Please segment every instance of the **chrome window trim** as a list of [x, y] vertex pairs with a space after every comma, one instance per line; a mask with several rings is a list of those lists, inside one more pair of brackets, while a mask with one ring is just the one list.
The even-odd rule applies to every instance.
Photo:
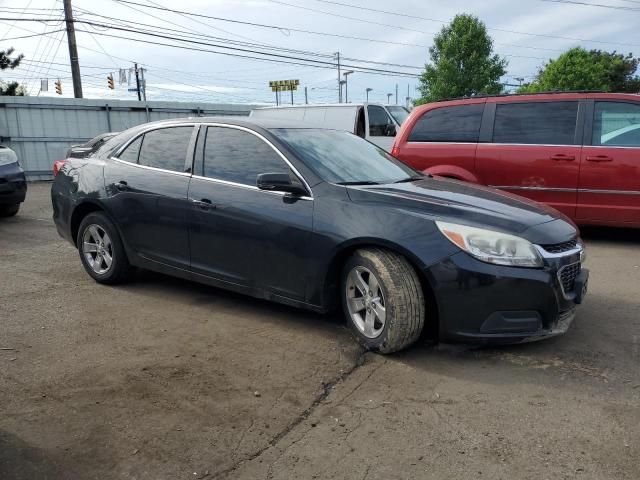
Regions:
[[121, 160], [115, 157], [109, 157], [109, 160], [113, 161], [134, 167], [155, 171], [172, 174], [180, 176], [191, 176], [191, 173], [187, 172], [178, 172], [171, 170], [163, 169], [161, 168], [148, 166]]
[[[285, 162], [305, 187], [309, 195], [307, 196], [296, 197], [302, 199], [313, 199], [313, 192], [307, 181], [279, 149], [269, 140], [261, 134], [249, 128], [237, 125], [218, 123], [202, 123], [199, 125], [208, 127], [210, 126], [215, 127], [230, 128], [243, 131], [251, 134], [259, 138], [275, 151], [280, 158]], [[207, 179], [234, 186], [248, 187], [254, 189], [267, 192], [266, 190], [260, 190], [255, 186], [247, 184], [243, 184], [236, 182], [232, 182], [220, 179], [213, 179], [209, 177], [199, 176], [194, 175], [195, 177]], [[286, 192], [270, 192], [273, 193], [281, 193], [285, 196]]]
[[230, 186], [242, 188], [255, 191], [263, 192], [263, 193], [281, 196], [283, 197], [289, 195], [291, 199], [310, 201], [314, 201], [313, 197], [307, 196], [294, 196], [286, 192], [280, 192], [276, 191], [264, 190], [260, 189], [256, 186], [234, 182], [218, 179], [197, 175], [192, 175], [192, 178], [208, 181], [214, 183], [222, 184]]
[[596, 148], [617, 149], [626, 149], [639, 150], [640, 152], [640, 146], [632, 146], [610, 145], [584, 145], [584, 148]]

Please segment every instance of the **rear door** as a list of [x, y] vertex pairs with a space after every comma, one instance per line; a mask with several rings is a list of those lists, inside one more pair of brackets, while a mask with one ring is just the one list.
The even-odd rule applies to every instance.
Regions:
[[580, 100], [538, 101], [517, 101], [498, 103], [494, 98], [487, 102], [487, 115], [493, 118], [493, 129], [488, 143], [479, 143], [476, 155], [476, 167], [482, 183], [548, 204], [575, 219], [582, 136], [582, 108]]
[[109, 196], [108, 205], [112, 214], [116, 217], [126, 244], [143, 258], [187, 270], [189, 266], [189, 247], [186, 215], [189, 207], [187, 197], [190, 175], [186, 161], [195, 126], [191, 125], [160, 128], [146, 132], [133, 140], [113, 159], [105, 163], [104, 171], [105, 185]]
[[607, 101], [588, 101], [585, 143], [582, 154], [578, 196], [577, 219], [583, 222], [609, 223], [616, 224], [625, 223], [640, 224], [640, 103]]

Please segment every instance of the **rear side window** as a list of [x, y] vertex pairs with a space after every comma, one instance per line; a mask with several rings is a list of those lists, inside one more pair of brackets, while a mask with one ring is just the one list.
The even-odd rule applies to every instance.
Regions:
[[203, 167], [204, 176], [211, 178], [253, 186], [256, 186], [258, 175], [264, 173], [290, 173], [290, 168], [274, 150], [260, 138], [248, 132], [232, 128], [218, 127], [208, 127], [204, 146]]
[[640, 147], [640, 105], [618, 102], [595, 102], [592, 145], [613, 146], [623, 146]]
[[472, 105], [466, 105], [436, 108], [425, 113], [415, 124], [408, 138], [408, 142], [469, 142], [473, 143], [478, 142], [479, 132], [484, 108], [484, 104], [474, 104]]
[[496, 108], [493, 139], [493, 143], [535, 144], [558, 145], [574, 145], [578, 106], [578, 102], [572, 101], [570, 102], [539, 102], [498, 104]]
[[187, 151], [193, 130], [193, 126], [179, 127], [163, 128], [145, 133], [143, 139], [138, 161], [139, 164], [152, 167], [179, 172], [185, 172], [185, 163]]
[[121, 160], [126, 161], [132, 163], [138, 163], [138, 158], [140, 147], [142, 143], [142, 136], [139, 136], [138, 138], [128, 145], [118, 157]]

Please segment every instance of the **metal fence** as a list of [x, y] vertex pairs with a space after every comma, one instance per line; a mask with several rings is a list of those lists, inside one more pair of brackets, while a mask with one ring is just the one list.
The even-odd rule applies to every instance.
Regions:
[[157, 120], [183, 117], [204, 116], [246, 116], [256, 105], [226, 104], [206, 104], [175, 102], [162, 102], [154, 101], [144, 102], [109, 100], [24, 97], [0, 97], [0, 142], [14, 150], [29, 179], [34, 180], [52, 178], [51, 169], [54, 161], [63, 158], [69, 146], [85, 142], [98, 134], [111, 131], [121, 131], [136, 125]]

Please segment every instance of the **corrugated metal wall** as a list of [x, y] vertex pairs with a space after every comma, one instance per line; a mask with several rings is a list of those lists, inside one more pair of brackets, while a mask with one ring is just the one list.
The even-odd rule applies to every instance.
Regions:
[[254, 105], [226, 104], [204, 104], [173, 102], [144, 102], [109, 100], [24, 97], [0, 97], [0, 142], [14, 150], [30, 179], [46, 179], [51, 177], [51, 169], [54, 161], [63, 158], [70, 145], [82, 143], [101, 133], [112, 131], [121, 131], [136, 125], [157, 120], [193, 116], [248, 115]]

